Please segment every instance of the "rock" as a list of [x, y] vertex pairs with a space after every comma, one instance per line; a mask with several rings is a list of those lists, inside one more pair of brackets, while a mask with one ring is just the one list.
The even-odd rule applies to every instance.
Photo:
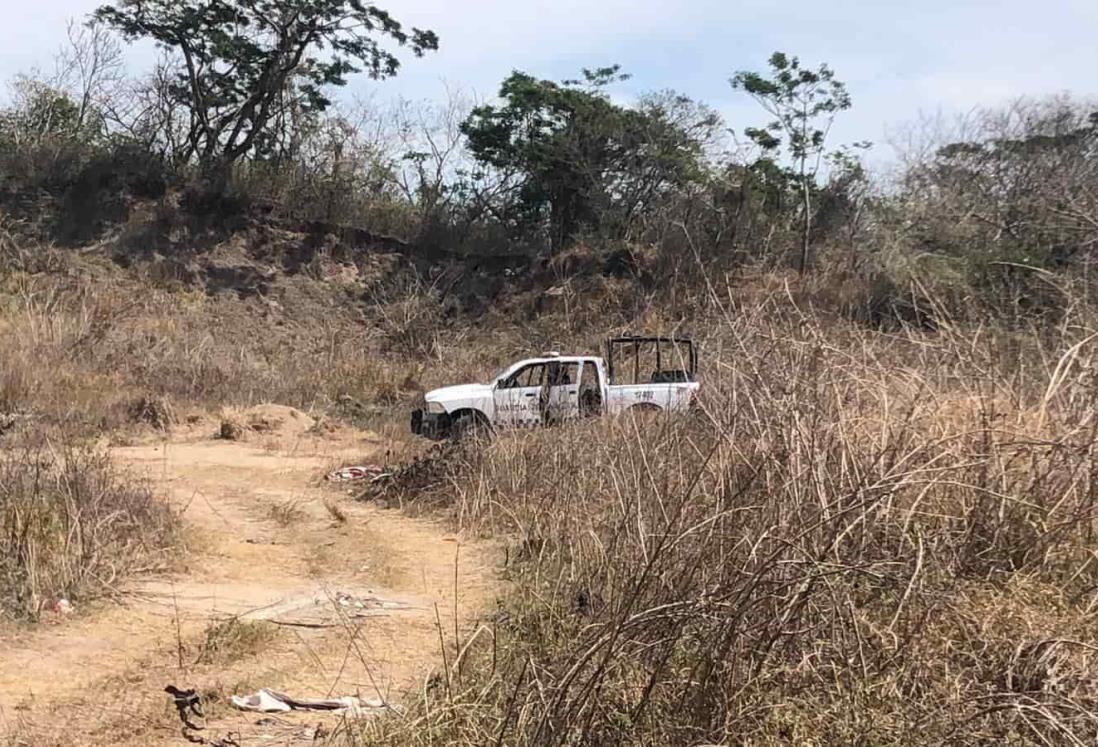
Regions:
[[243, 424], [237, 420], [232, 418], [228, 419], [223, 419], [220, 426], [219, 437], [228, 440], [242, 440], [245, 436], [245, 428]]
[[130, 419], [135, 422], [147, 424], [159, 430], [169, 430], [177, 421], [172, 403], [164, 397], [143, 396], [131, 402], [128, 408]]

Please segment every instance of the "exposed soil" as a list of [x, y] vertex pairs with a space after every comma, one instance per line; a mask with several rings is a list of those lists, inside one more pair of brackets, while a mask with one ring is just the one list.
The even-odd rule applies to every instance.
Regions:
[[[490, 605], [494, 589], [491, 548], [448, 533], [441, 525], [350, 501], [351, 485], [325, 484], [322, 476], [335, 466], [380, 456], [390, 445], [367, 433], [343, 431], [322, 436], [274, 427], [245, 442], [215, 439], [212, 421], [166, 440], [111, 449], [117, 461], [150, 478], [157, 491], [183, 514], [188, 547], [169, 576], [141, 578], [118, 590], [118, 597], [33, 629], [5, 633], [0, 659], [0, 729], [11, 744], [186, 744], [178, 717], [163, 687], [199, 688], [207, 717], [191, 719], [203, 729], [190, 733], [214, 745], [229, 736], [237, 744], [311, 744], [318, 734], [341, 728], [341, 716], [315, 713], [266, 715], [235, 711], [228, 697], [267, 687], [300, 697], [357, 696], [398, 706], [407, 691], [423, 689], [430, 674], [441, 669], [440, 632], [450, 647]], [[246, 623], [217, 636], [231, 618]]]

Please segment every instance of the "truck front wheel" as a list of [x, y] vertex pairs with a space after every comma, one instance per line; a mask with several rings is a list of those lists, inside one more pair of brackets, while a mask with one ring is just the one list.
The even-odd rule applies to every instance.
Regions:
[[490, 430], [484, 419], [470, 412], [462, 412], [454, 417], [451, 423], [450, 434], [452, 440], [460, 441], [472, 438], [481, 438], [486, 437], [490, 434]]

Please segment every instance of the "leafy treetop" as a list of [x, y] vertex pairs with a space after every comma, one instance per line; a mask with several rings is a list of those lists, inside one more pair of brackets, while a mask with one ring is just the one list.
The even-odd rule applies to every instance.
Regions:
[[419, 29], [406, 30], [388, 12], [362, 0], [122, 0], [95, 10], [94, 19], [118, 30], [128, 39], [149, 38], [180, 57], [179, 72], [171, 93], [190, 109], [190, 147], [203, 165], [228, 165], [261, 144], [266, 129], [286, 101], [288, 88], [295, 86], [294, 106], [303, 114], [322, 111], [331, 105], [324, 88], [344, 85], [349, 75], [364, 71], [377, 80], [397, 73], [399, 58], [381, 43], [385, 39], [410, 48], [417, 57], [438, 47], [438, 38], [433, 32]]
[[698, 132], [715, 127], [716, 116], [704, 111], [694, 129], [674, 118], [685, 107], [681, 98], [646, 102], [634, 109], [613, 103], [605, 88], [628, 78], [617, 66], [582, 70], [582, 78], [557, 82], [544, 80], [516, 71], [503, 81], [499, 95], [501, 103], [476, 107], [461, 127], [473, 156], [483, 164], [521, 175], [518, 224], [530, 228], [548, 210], [551, 246], [558, 249], [587, 229], [612, 227], [668, 189], [695, 176], [701, 152]]

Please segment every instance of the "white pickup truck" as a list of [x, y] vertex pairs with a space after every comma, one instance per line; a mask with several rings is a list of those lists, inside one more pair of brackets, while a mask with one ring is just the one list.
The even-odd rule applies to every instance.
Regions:
[[606, 359], [593, 356], [569, 356], [552, 353], [519, 361], [509, 366], [487, 383], [450, 386], [426, 392], [424, 404], [412, 412], [411, 427], [414, 433], [432, 438], [460, 438], [475, 433], [500, 429], [537, 427], [583, 417], [634, 411], [682, 411], [691, 407], [699, 387], [697, 380], [697, 352], [693, 342], [686, 338], [626, 336], [608, 340]]

